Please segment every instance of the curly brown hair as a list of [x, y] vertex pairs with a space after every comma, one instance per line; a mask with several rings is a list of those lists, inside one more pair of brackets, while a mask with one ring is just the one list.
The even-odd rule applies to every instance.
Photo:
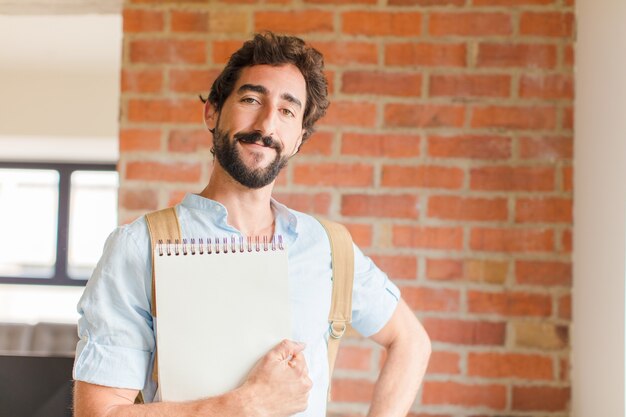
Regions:
[[203, 102], [208, 101], [215, 106], [216, 110], [220, 111], [224, 103], [232, 92], [243, 68], [258, 65], [269, 65], [278, 66], [288, 64], [292, 64], [298, 68], [304, 77], [306, 84], [307, 97], [303, 120], [304, 133], [302, 143], [306, 141], [314, 131], [314, 124], [325, 114], [329, 104], [326, 78], [323, 72], [324, 66], [323, 56], [320, 52], [309, 46], [300, 38], [292, 36], [277, 35], [271, 32], [264, 32], [245, 42], [242, 47], [231, 56], [226, 66], [214, 82], [207, 99], [201, 98]]

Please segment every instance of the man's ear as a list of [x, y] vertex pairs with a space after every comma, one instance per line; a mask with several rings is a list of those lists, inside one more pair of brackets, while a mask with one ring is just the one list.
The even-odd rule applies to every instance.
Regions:
[[216, 126], [219, 113], [213, 104], [207, 100], [204, 106], [204, 119], [205, 125], [209, 131], [213, 131]]

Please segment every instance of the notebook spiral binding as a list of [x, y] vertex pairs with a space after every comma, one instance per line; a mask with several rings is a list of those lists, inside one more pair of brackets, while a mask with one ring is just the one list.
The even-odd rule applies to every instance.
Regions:
[[283, 240], [282, 235], [276, 235], [269, 239], [265, 235], [262, 240], [259, 236], [253, 237], [248, 236], [245, 240], [242, 236], [237, 237], [233, 235], [229, 238], [225, 237], [221, 238], [215, 237], [214, 239], [208, 238], [206, 240], [199, 238], [197, 244], [195, 239], [182, 239], [182, 243], [177, 239], [172, 242], [169, 238], [167, 241], [159, 240], [157, 246], [159, 256], [186, 256], [188, 255], [220, 253], [252, 252], [284, 250]]

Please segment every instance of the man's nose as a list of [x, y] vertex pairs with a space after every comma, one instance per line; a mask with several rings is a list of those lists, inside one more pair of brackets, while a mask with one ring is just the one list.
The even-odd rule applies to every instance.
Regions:
[[278, 115], [278, 111], [275, 107], [270, 105], [265, 105], [258, 113], [255, 121], [254, 130], [260, 133], [264, 136], [275, 136], [275, 132], [277, 119]]

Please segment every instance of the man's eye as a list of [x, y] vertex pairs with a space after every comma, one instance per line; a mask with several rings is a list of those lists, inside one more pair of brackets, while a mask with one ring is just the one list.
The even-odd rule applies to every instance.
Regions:
[[287, 109], [282, 109], [282, 111], [285, 116], [294, 117], [295, 117], [295, 115], [291, 110]]
[[242, 102], [250, 104], [258, 103], [258, 102], [255, 98], [249, 97], [244, 97], [246, 98], [242, 98], [241, 101]]

